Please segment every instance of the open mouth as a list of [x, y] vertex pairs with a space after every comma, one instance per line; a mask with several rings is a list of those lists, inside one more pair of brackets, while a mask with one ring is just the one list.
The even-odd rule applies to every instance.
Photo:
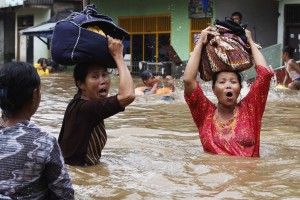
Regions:
[[226, 95], [226, 97], [231, 98], [233, 97], [233, 93], [231, 92], [227, 92]]
[[106, 94], [107, 93], [107, 89], [105, 88], [101, 88], [103, 89], [100, 89], [99, 93], [102, 94]]

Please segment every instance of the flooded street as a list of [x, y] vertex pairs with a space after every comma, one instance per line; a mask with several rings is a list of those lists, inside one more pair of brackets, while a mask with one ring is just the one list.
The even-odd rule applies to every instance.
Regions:
[[[241, 157], [213, 155], [203, 152], [196, 127], [183, 97], [182, 83], [177, 80], [179, 87], [174, 97], [175, 101], [166, 101], [160, 100], [160, 96], [139, 96], [125, 111], [105, 120], [108, 137], [107, 143], [103, 151], [100, 165], [89, 167], [78, 167], [68, 166], [76, 194], [76, 199], [84, 200], [105, 199], [222, 199], [300, 199], [300, 93], [271, 90], [262, 122], [260, 158], [245, 158]], [[32, 119], [40, 126], [57, 137], [61, 126], [64, 112], [68, 102], [72, 98], [76, 91], [71, 72], [64, 72], [42, 77], [42, 99], [39, 109]], [[117, 78], [112, 76], [112, 85], [111, 94], [116, 94]], [[137, 85], [141, 83], [138, 77], [135, 81]], [[209, 98], [214, 98], [211, 93], [206, 93]]]

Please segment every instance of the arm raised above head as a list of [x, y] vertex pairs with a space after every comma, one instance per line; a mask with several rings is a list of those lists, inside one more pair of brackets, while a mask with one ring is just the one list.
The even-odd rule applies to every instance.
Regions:
[[119, 73], [119, 89], [117, 98], [120, 103], [120, 105], [124, 108], [134, 101], [135, 97], [134, 84], [131, 75], [125, 62], [123, 56], [123, 45], [121, 41], [117, 39], [113, 39], [112, 37], [108, 36], [108, 45], [109, 51], [116, 62]]
[[184, 86], [185, 94], [189, 97], [197, 86], [196, 77], [197, 75], [200, 62], [202, 50], [203, 46], [207, 43], [207, 35], [210, 34], [215, 35], [219, 34], [215, 31], [215, 29], [209, 26], [205, 29], [198, 35], [194, 48], [193, 52], [191, 54], [186, 67], [184, 74]]
[[247, 39], [248, 42], [251, 48], [252, 56], [253, 54], [254, 61], [256, 65], [259, 65], [264, 67], [270, 71], [271, 71], [264, 57], [253, 40], [252, 37], [251, 32], [249, 30], [245, 30], [246, 35]]

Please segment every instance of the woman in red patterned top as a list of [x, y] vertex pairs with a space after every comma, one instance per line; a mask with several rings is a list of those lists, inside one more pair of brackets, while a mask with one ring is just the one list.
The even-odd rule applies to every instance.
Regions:
[[252, 85], [250, 90], [246, 97], [239, 102], [237, 100], [241, 90], [241, 77], [239, 73], [226, 71], [216, 73], [213, 78], [212, 89], [218, 100], [217, 105], [214, 105], [204, 94], [196, 80], [202, 47], [207, 43], [207, 34], [217, 34], [212, 27], [207, 27], [201, 34], [196, 42], [195, 46], [187, 65], [184, 76], [185, 99], [191, 111], [194, 121], [198, 128], [200, 138], [204, 151], [214, 154], [232, 155], [250, 157], [259, 157], [260, 134], [261, 122], [267, 99], [271, 79], [274, 73], [269, 69], [263, 56], [256, 46], [252, 38], [250, 31], [246, 30], [246, 34], [253, 56], [256, 67], [257, 77]]

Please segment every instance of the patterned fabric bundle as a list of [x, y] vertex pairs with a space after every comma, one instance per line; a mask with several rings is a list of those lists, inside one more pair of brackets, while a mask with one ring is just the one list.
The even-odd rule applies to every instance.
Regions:
[[201, 60], [199, 68], [200, 76], [204, 81], [208, 81], [212, 80], [212, 76], [214, 72], [225, 71], [236, 71], [240, 72], [250, 68], [253, 64], [251, 55], [251, 51], [250, 47], [246, 41], [245, 31], [240, 25], [230, 20], [220, 21], [216, 20], [215, 24], [220, 35], [216, 36], [208, 35], [208, 43], [204, 47], [201, 56]]

